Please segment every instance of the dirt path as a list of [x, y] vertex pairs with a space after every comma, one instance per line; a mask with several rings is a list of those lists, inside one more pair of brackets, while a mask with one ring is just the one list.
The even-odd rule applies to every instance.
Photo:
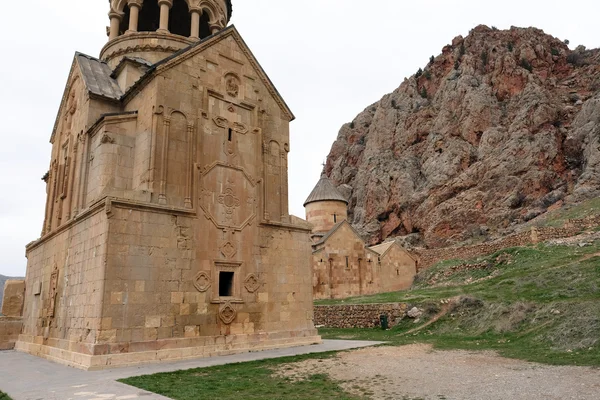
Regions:
[[339, 382], [348, 391], [374, 399], [426, 400], [600, 400], [600, 370], [582, 367], [554, 367], [503, 358], [492, 352], [436, 351], [427, 345], [409, 345], [411, 346], [369, 348], [340, 354], [337, 358], [326, 360], [311, 360], [282, 367], [278, 374], [300, 379], [308, 375], [325, 373]]

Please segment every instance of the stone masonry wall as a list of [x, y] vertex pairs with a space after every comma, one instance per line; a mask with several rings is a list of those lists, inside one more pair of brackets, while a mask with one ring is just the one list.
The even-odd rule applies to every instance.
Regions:
[[390, 328], [396, 325], [396, 320], [405, 316], [409, 306], [405, 303], [390, 303], [388, 304], [373, 304], [351, 305], [329, 305], [315, 306], [314, 313], [314, 320], [315, 326], [323, 326], [329, 328], [371, 328], [380, 326], [380, 315], [387, 315]]
[[22, 322], [22, 318], [10, 317], [0, 317], [0, 351], [5, 350], [10, 350], [14, 349], [15, 345], [21, 331], [23, 323]]
[[441, 261], [452, 259], [467, 259], [491, 254], [506, 248], [524, 246], [538, 243], [549, 240], [574, 236], [587, 229], [592, 229], [600, 226], [600, 216], [596, 216], [584, 219], [568, 220], [563, 227], [558, 228], [554, 227], [535, 227], [528, 231], [515, 234], [492, 242], [469, 246], [426, 250], [412, 252], [419, 258], [418, 270], [422, 270], [430, 267]]

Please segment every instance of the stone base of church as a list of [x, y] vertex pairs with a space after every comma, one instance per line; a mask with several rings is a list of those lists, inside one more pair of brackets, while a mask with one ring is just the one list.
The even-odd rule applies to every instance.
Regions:
[[46, 340], [42, 337], [37, 337], [26, 335], [20, 335], [15, 350], [27, 353], [69, 366], [89, 371], [132, 366], [143, 364], [169, 362], [268, 350], [320, 344], [322, 341], [316, 330], [306, 330], [244, 335], [239, 335], [161, 340], [148, 342], [128, 343], [118, 343], [107, 345], [94, 345], [62, 340]]
[[0, 350], [11, 350], [15, 347], [15, 343], [17, 340], [21, 331], [23, 324], [22, 318], [18, 317], [0, 317]]

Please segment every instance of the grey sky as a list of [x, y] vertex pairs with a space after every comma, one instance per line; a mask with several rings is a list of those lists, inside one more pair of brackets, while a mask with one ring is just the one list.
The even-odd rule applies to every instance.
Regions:
[[[362, 110], [399, 86], [402, 81], [424, 65], [458, 34], [467, 35], [469, 30], [480, 24], [506, 29], [512, 26], [535, 26], [561, 39], [569, 39], [572, 47], [582, 44], [590, 48], [600, 47], [599, 5], [597, 0], [546, 1], [508, 0], [494, 2], [467, 0], [402, 1], [398, 0], [233, 0], [234, 15], [232, 20], [297, 117], [291, 126], [290, 185], [290, 209], [293, 214], [304, 217], [302, 203], [318, 179], [321, 166], [342, 124], [350, 121]], [[24, 1], [4, 1], [2, 34], [0, 38], [0, 107], [5, 111], [0, 130], [2, 141], [0, 152], [0, 275], [25, 275], [24, 246], [38, 237], [42, 226], [45, 198], [45, 184], [40, 180], [48, 168], [50, 153], [49, 138], [75, 50], [97, 57], [106, 40], [105, 29], [108, 22], [108, 0], [31, 0]]]

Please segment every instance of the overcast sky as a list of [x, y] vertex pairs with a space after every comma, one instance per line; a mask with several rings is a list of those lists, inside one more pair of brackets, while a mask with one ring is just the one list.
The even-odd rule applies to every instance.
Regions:
[[[290, 212], [304, 218], [303, 202], [318, 179], [324, 161], [341, 125], [352, 120], [362, 110], [399, 86], [403, 79], [425, 65], [431, 55], [438, 55], [443, 47], [459, 34], [465, 35], [479, 23], [507, 30], [510, 26], [535, 26], [560, 39], [569, 39], [572, 47], [582, 44], [590, 48], [600, 47], [599, 4], [592, 0], [509, 0], [497, 1], [453, 0], [412, 1], [396, 0], [233, 0], [234, 14], [232, 20], [297, 117], [291, 126], [290, 183]], [[41, 178], [48, 169], [50, 153], [49, 139], [74, 53], [78, 51], [97, 57], [106, 40], [105, 28], [108, 24], [108, 0], [47, 0], [7, 1], [3, 2], [2, 30], [0, 36], [0, 108], [5, 111], [0, 131], [2, 142], [0, 150], [0, 274], [13, 276], [26, 274], [25, 245], [39, 237], [44, 216], [45, 186]]]

